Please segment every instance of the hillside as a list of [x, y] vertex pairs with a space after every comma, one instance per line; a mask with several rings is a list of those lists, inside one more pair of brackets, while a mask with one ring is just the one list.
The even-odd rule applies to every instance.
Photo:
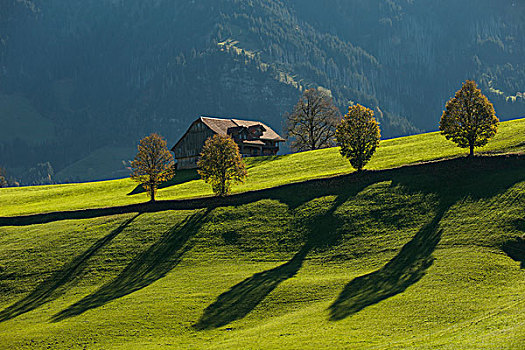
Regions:
[[[37, 139], [14, 143], [9, 140], [1, 140], [3, 167], [28, 169], [38, 162], [50, 161], [56, 173], [106, 147], [134, 147], [138, 139], [153, 131], [159, 132], [173, 144], [197, 115], [205, 114], [263, 120], [279, 132], [283, 113], [290, 111], [304, 88], [321, 86], [331, 91], [338, 106], [343, 112], [352, 101], [373, 108], [381, 123], [384, 136], [391, 137], [435, 130], [444, 105], [465, 79], [475, 79], [494, 105], [501, 120], [523, 117], [525, 109], [524, 91], [525, 71], [523, 66], [525, 5], [522, 1], [448, 0], [433, 3], [402, 0], [332, 0], [323, 2], [306, 0], [240, 0], [157, 1], [5, 0], [0, 11], [0, 94], [23, 96], [33, 109], [59, 131], [51, 141], [41, 142]], [[0, 109], [0, 120], [13, 120], [14, 128], [25, 123], [15, 123], [10, 111]]]
[[[285, 349], [326, 348], [385, 349], [521, 349], [525, 343], [525, 217], [525, 159], [522, 154], [498, 154], [505, 151], [523, 151], [523, 119], [502, 124], [498, 139], [489, 144], [494, 155], [470, 159], [462, 157], [424, 163], [420, 161], [459, 154], [435, 133], [384, 141], [372, 167], [385, 169], [355, 174], [342, 162], [337, 168], [337, 149], [301, 153], [292, 156], [252, 160], [250, 172], [262, 184], [248, 183], [244, 189], [266, 189], [231, 196], [226, 205], [208, 198], [186, 202], [185, 211], [156, 207], [152, 212], [137, 212], [70, 220], [66, 212], [47, 223], [0, 227], [0, 348], [108, 349], [137, 348], [239, 349], [252, 348]], [[116, 204], [104, 196], [86, 200], [104, 188], [109, 196], [123, 196], [134, 187], [122, 181], [0, 190], [2, 216]], [[177, 185], [159, 191], [172, 198], [203, 194], [190, 173], [183, 173]], [[186, 186], [194, 186], [195, 193], [181, 191]]]
[[[0, 189], [0, 216], [9, 216], [57, 211], [105, 207], [140, 203], [147, 201], [147, 197], [129, 178], [125, 179], [87, 183]], [[248, 176], [246, 183], [241, 185], [234, 185], [232, 193], [238, 193], [263, 189], [316, 178], [351, 173], [353, 170], [348, 161], [341, 157], [338, 147], [274, 157], [247, 158]], [[468, 151], [457, 147], [437, 132], [380, 141], [380, 147], [366, 168], [372, 170], [380, 170], [409, 164], [465, 155]], [[168, 183], [158, 191], [158, 199], [163, 200], [185, 199], [213, 195], [210, 186], [204, 183], [194, 171], [179, 171], [172, 183]], [[477, 152], [499, 153], [524, 151], [525, 118], [501, 123], [495, 138]]]

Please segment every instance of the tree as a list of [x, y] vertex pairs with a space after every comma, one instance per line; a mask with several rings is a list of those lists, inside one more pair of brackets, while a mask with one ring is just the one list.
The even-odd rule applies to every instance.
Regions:
[[366, 164], [371, 158], [375, 151], [380, 141], [380, 130], [379, 125], [373, 116], [374, 114], [372, 110], [358, 104], [349, 107], [348, 112], [337, 127], [336, 134], [337, 141], [341, 148], [340, 151], [341, 155], [349, 159], [351, 165], [360, 172]]
[[477, 86], [474, 81], [466, 81], [460, 90], [456, 92], [455, 97], [449, 100], [446, 105], [446, 108], [442, 115], [440, 123], [440, 131], [447, 139], [452, 141], [462, 148], [470, 148], [469, 156], [474, 156], [474, 147], [481, 147], [487, 144], [490, 139], [496, 134], [499, 121], [495, 114], [494, 108], [492, 104]]
[[0, 168], [0, 188], [7, 187], [8, 185], [7, 179], [6, 176], [6, 171], [1, 166]]
[[34, 167], [30, 168], [27, 172], [25, 182], [32, 185], [44, 185], [51, 184], [55, 183], [53, 179], [54, 175], [54, 171], [52, 166], [50, 162], [42, 162], [44, 163], [39, 163]]
[[217, 134], [207, 139], [200, 155], [200, 158], [197, 164], [199, 169], [198, 172], [206, 183], [211, 184], [214, 193], [219, 196], [226, 196], [230, 191], [232, 182], [244, 182], [247, 173], [244, 162], [240, 154], [238, 146], [229, 136]]
[[159, 184], [173, 178], [175, 171], [173, 156], [166, 147], [167, 143], [162, 137], [154, 133], [140, 140], [138, 147], [138, 152], [131, 164], [132, 172], [131, 178], [135, 181], [140, 183], [150, 196], [151, 202], [155, 201], [155, 195]]
[[341, 118], [341, 114], [339, 110], [333, 103], [331, 96], [325, 91], [321, 89], [307, 89], [303, 94], [294, 108], [292, 112], [285, 115], [285, 130], [287, 137], [292, 139], [291, 148], [296, 151], [312, 150], [334, 146], [335, 144], [334, 137], [337, 124]]

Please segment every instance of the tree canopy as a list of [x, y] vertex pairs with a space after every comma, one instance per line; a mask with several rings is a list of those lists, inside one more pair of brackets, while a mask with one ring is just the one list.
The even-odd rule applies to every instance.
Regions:
[[138, 152], [131, 164], [132, 170], [131, 178], [141, 184], [150, 196], [150, 200], [154, 202], [157, 189], [160, 184], [172, 178], [175, 174], [175, 170], [173, 156], [166, 147], [167, 143], [162, 137], [154, 133], [140, 140], [138, 147]]
[[337, 107], [333, 104], [332, 97], [326, 92], [320, 89], [307, 89], [303, 94], [294, 108], [292, 112], [285, 115], [285, 129], [287, 138], [292, 139], [291, 144], [292, 149], [297, 151], [312, 150], [334, 146], [335, 142], [334, 137], [337, 124], [341, 118], [341, 114]]
[[199, 169], [198, 172], [206, 183], [210, 184], [215, 194], [219, 196], [225, 196], [230, 193], [232, 182], [244, 182], [247, 173], [245, 165], [237, 145], [229, 136], [217, 134], [207, 139], [200, 155], [200, 158], [197, 164]]
[[373, 116], [374, 114], [372, 110], [358, 104], [349, 107], [348, 112], [337, 127], [336, 134], [336, 138], [338, 143], [341, 148], [340, 151], [341, 155], [349, 159], [351, 165], [359, 171], [361, 171], [371, 158], [379, 144], [380, 138], [380, 130], [379, 125]]
[[474, 156], [474, 147], [481, 147], [487, 144], [490, 139], [496, 134], [499, 121], [495, 114], [493, 105], [477, 86], [474, 81], [468, 80], [463, 85], [461, 89], [456, 92], [455, 96], [447, 102], [445, 111], [443, 112], [440, 123], [440, 132], [449, 140], [453, 140], [460, 148], [470, 148], [470, 156]]

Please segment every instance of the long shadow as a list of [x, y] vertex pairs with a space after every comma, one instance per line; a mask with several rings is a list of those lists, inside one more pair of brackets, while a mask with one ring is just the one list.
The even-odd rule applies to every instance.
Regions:
[[209, 211], [202, 211], [187, 218], [181, 223], [175, 226], [164, 234], [162, 238], [148, 249], [134, 258], [116, 278], [103, 286], [92, 294], [87, 296], [64, 310], [56, 314], [52, 318], [52, 322], [58, 322], [67, 318], [79, 315], [88, 310], [99, 307], [111, 301], [134, 292], [143, 288], [163, 277], [179, 263], [184, 253], [191, 248], [189, 241], [198, 231], [203, 223]]
[[266, 189], [258, 190], [236, 194], [225, 197], [205, 197], [183, 200], [164, 200], [104, 208], [85, 209], [25, 215], [10, 217], [0, 217], [0, 226], [24, 226], [47, 223], [56, 221], [82, 219], [136, 212], [142, 213], [157, 212], [169, 210], [181, 210], [210, 209], [227, 206], [238, 206], [258, 201], [264, 199], [274, 199], [288, 205], [291, 210], [308, 201], [321, 196], [330, 195], [337, 195], [341, 189], [349, 185], [358, 185], [363, 182], [378, 181], [386, 176], [387, 172], [379, 171], [371, 171], [358, 174], [354, 173], [347, 175], [330, 178], [309, 180], [304, 182], [284, 185]]
[[104, 237], [95, 242], [90, 248], [57, 271], [51, 276], [39, 285], [28, 295], [21, 300], [10, 306], [0, 312], [0, 323], [35, 309], [57, 298], [65, 292], [65, 286], [76, 278], [84, 270], [87, 260], [109, 243], [129, 225], [133, 220], [137, 218], [138, 214], [122, 223], [120, 226]]
[[[469, 198], [473, 200], [492, 197], [505, 191], [515, 184], [525, 180], [523, 157], [504, 157], [483, 157], [472, 159], [463, 159], [426, 164], [412, 168], [403, 168], [396, 172], [392, 173], [390, 178], [393, 186], [399, 185], [414, 193], [430, 193], [436, 195], [440, 202], [440, 206], [433, 220], [419, 231], [410, 242], [405, 245], [398, 254], [381, 269], [372, 273], [356, 278], [347, 284], [334, 303], [329, 307], [330, 315], [330, 320], [335, 321], [343, 319], [369, 306], [402, 292], [407, 288], [421, 279], [431, 265], [433, 260], [431, 255], [439, 241], [442, 233], [438, 228], [440, 221], [448, 209], [455, 203], [464, 198]], [[516, 246], [513, 242], [511, 249], [516, 254]], [[520, 254], [517, 259], [523, 259]]]
[[381, 270], [350, 282], [330, 309], [332, 320], [341, 319], [366, 307], [403, 291], [422, 277], [433, 261], [432, 254], [441, 237], [441, 233], [438, 229], [439, 222], [450, 206], [461, 198], [468, 196], [475, 198], [490, 197], [525, 179], [523, 157], [488, 157], [470, 160], [462, 158], [380, 171], [366, 172], [284, 186], [274, 189], [270, 192], [262, 191], [248, 194], [236, 199], [238, 205], [245, 197], [254, 202], [256, 195], [264, 193], [266, 198], [276, 199], [294, 209], [311, 200], [323, 196], [334, 194], [338, 196], [334, 204], [326, 214], [305, 222], [308, 234], [306, 244], [290, 261], [276, 268], [256, 274], [236, 285], [218, 297], [214, 303], [207, 307], [195, 327], [202, 330], [220, 327], [244, 317], [283, 281], [294, 276], [301, 267], [306, 256], [313, 248], [328, 248], [337, 242], [339, 234], [337, 230], [338, 224], [333, 215], [336, 209], [350, 197], [355, 195], [372, 183], [388, 180], [392, 180], [392, 186], [401, 185], [409, 192], [420, 193], [434, 193], [439, 199], [441, 203], [433, 220], [420, 230], [413, 239], [402, 248], [398, 255]]
[[509, 240], [502, 245], [501, 249], [512, 259], [520, 263], [521, 270], [525, 268], [525, 219], [516, 220], [515, 224], [516, 228], [524, 233], [521, 237], [517, 237], [513, 239]]
[[305, 258], [313, 249], [326, 249], [336, 244], [340, 237], [340, 221], [333, 215], [337, 208], [352, 196], [359, 192], [370, 183], [363, 180], [358, 186], [350, 186], [342, 191], [328, 210], [323, 214], [306, 219], [296, 219], [294, 224], [299, 229], [305, 229], [307, 233], [306, 241], [300, 251], [295, 254], [291, 260], [275, 268], [255, 274], [236, 285], [226, 292], [220, 295], [212, 304], [207, 307], [199, 320], [194, 326], [197, 330], [203, 330], [217, 328], [243, 318], [250, 312], [284, 281], [295, 276], [302, 266]]
[[[463, 178], [472, 178], [480, 171], [486, 173], [505, 169], [509, 172], [501, 176], [513, 176], [514, 181], [519, 177], [522, 182], [525, 178], [525, 155], [499, 155], [497, 156], [477, 157], [473, 159], [460, 158], [403, 166], [398, 168], [349, 174], [320, 179], [316, 179], [259, 190], [241, 193], [222, 198], [216, 197], [207, 197], [182, 200], [169, 200], [103, 208], [77, 210], [25, 215], [13, 217], [0, 217], [0, 226], [22, 226], [45, 223], [61, 220], [89, 218], [135, 212], [156, 212], [168, 210], [189, 210], [246, 204], [263, 199], [276, 199], [287, 205], [292, 209], [310, 200], [321, 196], [340, 193], [342, 187], [363, 182], [393, 180], [407, 178], [417, 181], [418, 176], [425, 178], [424, 185], [428, 185], [428, 178], [434, 175], [442, 182], [434, 181], [437, 186], [443, 186], [442, 177], [451, 174], [459, 183], [464, 184]], [[450, 189], [458, 189], [464, 192], [464, 187], [452, 185]], [[489, 182], [486, 189], [493, 190]], [[424, 192], [428, 192], [428, 188], [424, 188]], [[451, 190], [452, 195], [457, 195]]]
[[521, 270], [525, 268], [525, 240], [519, 236], [518, 238], [508, 241], [503, 244], [502, 249], [509, 257], [520, 263]]
[[356, 278], [347, 284], [334, 303], [329, 307], [330, 313], [330, 320], [335, 321], [343, 319], [369, 306], [402, 292], [407, 288], [421, 279], [433, 262], [432, 254], [441, 238], [441, 230], [439, 230], [439, 223], [450, 206], [442, 205], [430, 223], [426, 225], [416, 234], [412, 240], [403, 247], [397, 255], [378, 271]]
[[281, 283], [297, 274], [303, 263], [305, 257], [310, 249], [303, 247], [291, 260], [277, 267], [254, 275], [231, 288], [230, 290], [220, 295], [217, 300], [206, 308], [203, 315], [194, 327], [199, 330], [211, 329], [220, 327], [228, 324], [236, 320], [243, 318], [259, 304], [273, 290]]
[[[159, 189], [167, 188], [170, 187], [191, 181], [197, 180], [201, 179], [196, 170], [192, 169], [185, 169], [181, 170], [178, 170], [173, 178], [159, 185]], [[137, 185], [131, 192], [127, 194], [128, 196], [142, 193], [146, 193], [142, 185]]]

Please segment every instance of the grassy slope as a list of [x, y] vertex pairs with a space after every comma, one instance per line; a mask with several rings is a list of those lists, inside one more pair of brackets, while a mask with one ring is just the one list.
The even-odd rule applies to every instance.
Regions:
[[38, 143], [47, 140], [53, 139], [55, 135], [53, 123], [49, 120], [41, 116], [36, 109], [32, 106], [30, 101], [21, 96], [15, 95], [0, 95], [0, 126], [0, 139], [3, 141], [12, 141], [17, 138], [19, 138], [31, 144]]
[[[512, 243], [525, 234], [525, 165], [522, 158], [480, 166], [475, 163], [450, 167], [437, 164], [397, 170], [387, 174], [334, 182], [327, 186], [308, 184], [271, 191], [267, 198], [253, 203], [198, 211], [171, 211], [63, 221], [24, 227], [0, 227], [0, 348], [177, 348], [287, 348], [426, 349], [441, 348], [460, 349], [496, 348], [521, 349], [525, 343], [525, 271], [500, 248], [513, 247], [511, 255], [523, 264], [523, 244]], [[334, 150], [324, 150], [326, 158], [335, 157]], [[318, 160], [309, 153], [295, 155]], [[272, 161], [253, 168], [268, 166]]]
[[[137, 186], [130, 179], [101, 182], [37, 187], [0, 189], [0, 216], [9, 216], [44, 212], [119, 205], [142, 202], [148, 200], [145, 194], [127, 195]], [[283, 184], [331, 175], [347, 173], [353, 171], [348, 162], [340, 156], [337, 147], [316, 151], [289, 155], [280, 157], [248, 159], [249, 177], [245, 184], [235, 186], [233, 192], [239, 192], [272, 187]], [[466, 154], [464, 149], [457, 148], [453, 143], [448, 141], [437, 132], [382, 141], [376, 154], [366, 168], [373, 169], [384, 169], [412, 163]], [[495, 151], [525, 151], [525, 118], [502, 123], [495, 138], [482, 150], [486, 152]], [[160, 190], [158, 195], [159, 199], [179, 199], [212, 194], [209, 186], [200, 180], [186, 182]], [[182, 177], [189, 176], [183, 172]]]
[[74, 181], [76, 182], [94, 180], [113, 179], [129, 176], [130, 172], [126, 167], [129, 161], [133, 159], [136, 149], [123, 147], [113, 147], [105, 146], [91, 153], [86, 157], [70, 165], [56, 174], [55, 179], [60, 182], [67, 181]]

